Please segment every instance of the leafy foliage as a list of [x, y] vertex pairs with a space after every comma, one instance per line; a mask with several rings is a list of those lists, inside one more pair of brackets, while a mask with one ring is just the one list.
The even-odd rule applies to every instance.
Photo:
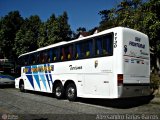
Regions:
[[86, 30], [87, 29], [83, 27], [79, 27], [77, 30], [77, 32], [85, 32]]
[[107, 10], [103, 10], [98, 13], [101, 15], [101, 19], [99, 30], [102, 31], [102, 30], [110, 28], [119, 26], [128, 27], [142, 32], [148, 35], [149, 36], [151, 52], [151, 64], [153, 69], [155, 69], [159, 70], [160, 68], [159, 64], [160, 54], [160, 35], [159, 37], [160, 31], [160, 13], [159, 15], [160, 7], [160, 0], [149, 0], [145, 2], [142, 1], [144, 0], [124, 0], [118, 4], [116, 8], [114, 8]]
[[39, 34], [39, 30], [41, 23], [41, 21], [39, 17], [37, 16], [30, 16], [30, 18], [25, 19], [20, 29], [16, 34], [14, 48], [15, 53], [16, 51], [16, 55], [19, 55], [23, 53], [37, 49], [38, 47], [37, 43]]
[[0, 57], [3, 58], [3, 57], [16, 60], [19, 55], [30, 51], [36, 50], [37, 48], [56, 43], [62, 41], [71, 39], [70, 38], [72, 33], [70, 27], [68, 23], [68, 17], [66, 12], [65, 12], [61, 15], [57, 17], [53, 14], [49, 19], [47, 22], [42, 22], [38, 15], [33, 15], [28, 18], [24, 19], [23, 19], [19, 13], [18, 11], [13, 11], [4, 17], [0, 18]]
[[38, 43], [38, 47], [40, 47], [48, 45], [59, 42], [63, 41], [67, 41], [70, 40], [72, 32], [71, 33], [70, 25], [68, 23], [68, 17], [66, 12], [65, 11], [62, 15], [57, 17], [53, 14], [51, 16], [46, 23], [41, 24], [40, 31], [40, 35]]
[[151, 87], [155, 90], [159, 88], [160, 82], [160, 76], [157, 75], [159, 74], [152, 73], [151, 76]]
[[23, 22], [23, 18], [21, 16], [18, 11], [13, 11], [15, 12], [10, 12], [9, 14], [4, 17], [3, 16], [0, 20], [0, 48], [4, 57], [9, 58], [15, 59], [14, 58], [14, 54], [15, 56], [14, 52], [15, 53], [13, 49], [15, 41], [14, 42], [15, 36], [17, 32], [20, 28]]

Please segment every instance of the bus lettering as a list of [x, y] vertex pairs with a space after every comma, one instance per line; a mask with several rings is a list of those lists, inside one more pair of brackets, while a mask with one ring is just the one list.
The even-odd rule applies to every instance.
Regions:
[[82, 69], [82, 66], [74, 66], [74, 68], [71, 64], [70, 66], [69, 64], [70, 70], [77, 70]]
[[129, 41], [129, 45], [132, 46], [141, 48], [145, 49], [145, 44], [142, 44], [131, 41]]

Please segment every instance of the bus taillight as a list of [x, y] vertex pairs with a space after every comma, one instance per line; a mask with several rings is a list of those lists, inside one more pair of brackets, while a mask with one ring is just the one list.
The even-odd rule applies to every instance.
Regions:
[[117, 78], [118, 86], [122, 85], [123, 83], [123, 74], [117, 74]]

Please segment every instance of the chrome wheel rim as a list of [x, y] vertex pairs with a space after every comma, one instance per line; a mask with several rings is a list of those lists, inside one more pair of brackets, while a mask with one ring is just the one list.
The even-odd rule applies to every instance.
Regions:
[[56, 96], [61, 96], [61, 89], [62, 88], [58, 87], [56, 89]]
[[67, 92], [67, 94], [69, 98], [73, 98], [75, 94], [75, 89], [71, 87], [70, 87]]

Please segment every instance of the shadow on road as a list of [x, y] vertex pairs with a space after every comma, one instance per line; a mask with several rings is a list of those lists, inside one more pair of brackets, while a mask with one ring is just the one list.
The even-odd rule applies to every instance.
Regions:
[[[96, 105], [105, 107], [109, 107], [123, 109], [131, 108], [144, 105], [144, 104], [148, 104], [155, 96], [154, 95], [150, 95], [150, 96], [139, 97], [129, 98], [113, 99], [99, 99], [80, 98], [77, 99], [76, 102], [79, 102], [87, 104]], [[26, 91], [32, 94], [42, 95], [43, 96], [50, 97], [54, 97], [53, 94], [49, 94], [41, 92], [30, 91]], [[64, 99], [66, 98], [62, 99], [60, 100], [66, 100]]]
[[149, 95], [151, 96], [137, 97], [131, 98], [111, 99], [84, 99], [80, 98], [76, 101], [88, 104], [97, 105], [105, 107], [111, 107], [115, 108], [124, 109], [131, 108], [139, 106], [146, 104], [148, 104], [154, 97], [154, 95]]
[[15, 85], [13, 84], [11, 85], [0, 85], [0, 89], [6, 89], [11, 88], [15, 88]]

